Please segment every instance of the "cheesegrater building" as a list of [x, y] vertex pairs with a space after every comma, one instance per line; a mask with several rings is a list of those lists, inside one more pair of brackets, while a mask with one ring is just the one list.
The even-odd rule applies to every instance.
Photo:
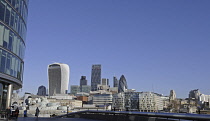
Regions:
[[97, 65], [92, 65], [91, 78], [91, 91], [96, 91], [97, 89], [97, 85], [100, 84], [101, 84], [101, 65], [99, 64]]
[[11, 105], [11, 97], [13, 90], [17, 90], [21, 88], [22, 88], [23, 78], [24, 59], [25, 45], [27, 25], [28, 7], [28, 0], [0, 0], [0, 110], [4, 110]]

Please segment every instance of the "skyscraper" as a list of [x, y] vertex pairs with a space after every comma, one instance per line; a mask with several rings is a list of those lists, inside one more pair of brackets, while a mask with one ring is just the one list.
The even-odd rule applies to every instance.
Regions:
[[52, 96], [56, 94], [67, 94], [69, 81], [69, 66], [67, 64], [57, 63], [53, 63], [55, 64], [48, 65], [48, 71], [49, 87], [49, 96]]
[[91, 80], [91, 91], [96, 91], [97, 89], [97, 85], [100, 84], [101, 84], [101, 65], [97, 64], [99, 65], [92, 65]]
[[113, 78], [113, 84], [114, 82], [113, 87], [118, 87], [119, 86], [119, 82], [115, 76]]
[[25, 45], [27, 25], [28, 7], [28, 0], [0, 0], [0, 110], [3, 110], [11, 105], [11, 97], [13, 90], [17, 90], [21, 88], [22, 88], [23, 79], [24, 61]]
[[123, 74], [120, 78], [119, 82], [118, 93], [125, 92], [126, 90], [127, 89], [128, 89], [126, 80]]
[[42, 96], [46, 96], [46, 87], [45, 86], [41, 86], [38, 88], [38, 92], [37, 95]]
[[80, 83], [80, 90], [82, 93], [82, 86], [88, 85], [87, 84], [86, 76], [81, 76]]

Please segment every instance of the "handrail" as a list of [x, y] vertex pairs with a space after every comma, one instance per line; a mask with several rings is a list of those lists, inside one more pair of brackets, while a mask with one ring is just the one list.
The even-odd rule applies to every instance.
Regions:
[[85, 111], [81, 111], [69, 113], [64, 115], [56, 116], [56, 118], [60, 118], [68, 116], [77, 115], [88, 114], [99, 115], [106, 114], [106, 116], [111, 115], [109, 114], [119, 115], [136, 116], [148, 117], [165, 118], [179, 119], [192, 120], [206, 120], [210, 121], [210, 115], [200, 114], [190, 114], [174, 113], [160, 113], [144, 112], [137, 112], [121, 111], [99, 111], [91, 110], [87, 110]]

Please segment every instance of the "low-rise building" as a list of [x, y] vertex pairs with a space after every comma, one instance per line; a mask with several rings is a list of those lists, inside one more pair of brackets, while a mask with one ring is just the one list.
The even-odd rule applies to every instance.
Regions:
[[122, 93], [124, 94], [124, 100], [125, 106], [124, 104], [125, 107], [123, 108], [127, 111], [130, 110], [134, 111], [138, 111], [139, 109], [139, 104], [140, 92], [129, 91], [127, 92]]
[[49, 96], [49, 98], [62, 99], [67, 99], [71, 100], [72, 98], [73, 97], [67, 94], [56, 94], [53, 96]]
[[76, 94], [79, 92], [80, 92], [80, 86], [76, 85], [72, 85], [71, 88], [71, 94], [75, 95]]
[[77, 100], [83, 101], [82, 102], [82, 104], [87, 104], [88, 102], [88, 97], [86, 96], [77, 96]]
[[124, 100], [125, 96], [124, 98], [124, 93], [118, 93], [113, 95], [113, 99], [112, 108], [115, 110], [120, 110], [118, 111], [123, 110], [124, 110], [125, 104]]
[[86, 85], [82, 85], [81, 89], [81, 93], [82, 92], [90, 93], [91, 87], [92, 86]]
[[139, 98], [139, 110], [143, 112], [155, 112], [159, 110], [163, 110], [163, 101], [161, 97], [162, 95], [152, 92], [141, 92]]
[[112, 105], [112, 94], [97, 94], [92, 96], [92, 100], [93, 104], [97, 105], [98, 106], [103, 106], [101, 105], [107, 106], [108, 105]]

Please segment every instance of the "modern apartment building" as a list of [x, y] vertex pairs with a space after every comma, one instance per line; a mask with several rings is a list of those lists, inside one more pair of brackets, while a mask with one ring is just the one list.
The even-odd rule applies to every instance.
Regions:
[[113, 94], [113, 99], [112, 108], [116, 110], [121, 110], [119, 111], [125, 110], [125, 98], [124, 93], [115, 93], [117, 94]]
[[101, 65], [97, 64], [99, 65], [92, 65], [91, 78], [91, 91], [96, 91], [97, 89], [97, 85], [100, 84], [101, 84]]
[[117, 110], [138, 111], [139, 109], [139, 100], [140, 92], [135, 92], [132, 91], [128, 92], [124, 92], [116, 94], [113, 95], [113, 108], [115, 108]]
[[127, 91], [129, 92], [124, 92], [116, 94], [113, 95], [113, 104], [112, 108], [115, 108], [117, 110], [137, 111], [148, 112], [154, 112], [159, 110], [163, 110], [163, 100], [162, 95], [156, 93], [150, 92], [141, 92]]
[[5, 109], [11, 105], [11, 97], [13, 90], [17, 90], [21, 88], [22, 88], [23, 79], [24, 61], [25, 46], [27, 25], [28, 7], [28, 0], [0, 0], [0, 110], [4, 110]]
[[161, 99], [162, 95], [152, 92], [141, 92], [139, 96], [139, 110], [143, 112], [155, 112], [161, 110], [163, 110], [163, 101], [162, 97]]
[[48, 71], [49, 87], [49, 96], [52, 96], [58, 94], [66, 94], [68, 93], [69, 77], [69, 71], [70, 73], [69, 66], [66, 64], [59, 63], [56, 63], [48, 65]]

